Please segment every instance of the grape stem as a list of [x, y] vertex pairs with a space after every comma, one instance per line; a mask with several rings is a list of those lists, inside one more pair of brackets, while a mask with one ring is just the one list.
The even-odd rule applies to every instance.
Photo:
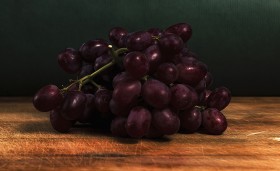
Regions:
[[110, 52], [113, 57], [112, 61], [102, 67], [94, 72], [79, 79], [75, 81], [68, 86], [64, 88], [63, 88], [60, 90], [64, 92], [66, 91], [75, 84], [79, 83], [79, 88], [78, 90], [80, 91], [83, 85], [89, 82], [90, 82], [95, 86], [98, 88], [101, 88], [101, 86], [97, 84], [93, 81], [93, 78], [109, 68], [115, 64], [118, 59], [120, 54], [127, 52], [129, 50], [126, 48], [120, 48], [114, 51], [112, 45], [107, 46], [110, 48]]

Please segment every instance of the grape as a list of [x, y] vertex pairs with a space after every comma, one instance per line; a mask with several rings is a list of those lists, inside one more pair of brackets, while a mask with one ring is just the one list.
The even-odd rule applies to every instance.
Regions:
[[204, 129], [207, 133], [215, 135], [219, 135], [221, 134], [226, 130], [227, 126], [227, 121], [224, 115], [218, 110], [214, 108], [208, 108], [202, 112], [202, 125]]
[[68, 132], [75, 122], [82, 124], [87, 124], [101, 130], [111, 131], [114, 136], [138, 138], [158, 138], [176, 133], [179, 129], [184, 133], [193, 133], [200, 128], [211, 134], [222, 134], [228, 125], [226, 119], [220, 111], [228, 105], [231, 99], [231, 92], [225, 87], [216, 88], [213, 92], [209, 90], [213, 82], [213, 76], [209, 71], [207, 65], [200, 61], [198, 55], [189, 49], [189, 46], [184, 44], [192, 37], [192, 27], [186, 23], [177, 23], [163, 30], [159, 28], [151, 28], [144, 31], [129, 32], [121, 27], [115, 27], [110, 30], [108, 35], [111, 46], [105, 39], [96, 39], [90, 40], [80, 46], [79, 51], [72, 48], [66, 48], [58, 54], [58, 65], [66, 72], [70, 74], [77, 74], [77, 78], [71, 79], [69, 85], [61, 90], [56, 85], [48, 85], [40, 89], [33, 98], [33, 103], [36, 109], [43, 112], [50, 111], [50, 121], [54, 129], [60, 132]]
[[47, 85], [43, 87], [34, 95], [33, 100], [33, 104], [36, 109], [42, 112], [46, 112], [50, 111], [60, 105], [63, 101], [63, 96], [60, 90], [57, 86], [53, 85]]
[[68, 132], [72, 126], [73, 125], [73, 121], [67, 120], [65, 119], [61, 116], [60, 109], [58, 108], [53, 110], [50, 113], [50, 122], [53, 128], [54, 129], [59, 132], [64, 133]]
[[92, 94], [96, 92], [97, 88], [93, 85], [91, 83], [87, 83], [83, 85], [81, 89], [82, 92], [86, 94]]
[[137, 107], [132, 108], [127, 119], [126, 125], [126, 128], [128, 135], [134, 138], [140, 138], [144, 136], [148, 131], [149, 130], [152, 118], [151, 114], [146, 108], [139, 106], [135, 106]]
[[85, 63], [82, 67], [79, 74], [78, 78], [81, 78], [94, 72], [94, 68], [92, 64]]
[[165, 35], [161, 37], [159, 41], [159, 45], [162, 51], [163, 52], [171, 54], [175, 54], [180, 52], [183, 48], [184, 45], [182, 39], [176, 35], [172, 34], [167, 34], [169, 35]]
[[139, 96], [140, 96], [141, 90], [141, 84], [139, 81], [125, 80], [119, 83], [118, 83], [113, 92], [113, 93], [112, 97], [115, 102], [120, 106], [129, 106], [132, 104], [136, 103]]
[[198, 62], [197, 58], [190, 56], [184, 56], [180, 57], [181, 64], [182, 63], [186, 64]]
[[149, 62], [149, 74], [150, 74], [154, 73], [156, 69], [161, 62], [162, 61], [162, 57], [159, 47], [157, 45], [153, 45], [149, 47], [145, 50], [144, 54], [146, 55], [146, 56]]
[[180, 52], [181, 53], [172, 54], [164, 53], [163, 58], [164, 62], [172, 63], [176, 65], [180, 63], [182, 63], [183, 54]]
[[[112, 61], [112, 57], [108, 54], [105, 54], [97, 58], [96, 59], [94, 65], [94, 69], [95, 71], [99, 69], [105, 65]], [[108, 73], [108, 70], [107, 71]]]
[[168, 108], [164, 108], [166, 109], [158, 110], [154, 110], [152, 116], [152, 123], [155, 127], [157, 129], [164, 134], [169, 135], [174, 134], [177, 132], [178, 132], [180, 125], [180, 121], [178, 116]]
[[109, 113], [110, 113], [110, 108], [109, 104], [112, 97], [112, 92], [106, 89], [102, 88], [101, 88], [97, 90], [95, 94], [95, 101], [94, 99], [96, 107], [99, 112], [104, 114]]
[[203, 92], [206, 88], [206, 81], [204, 77], [198, 84], [199, 85], [196, 85], [195, 89], [197, 93]]
[[126, 116], [128, 115], [130, 110], [133, 106], [135, 103], [128, 104], [124, 104], [116, 102], [114, 99], [111, 99], [109, 103], [110, 109], [110, 111], [114, 114], [118, 116]]
[[192, 133], [196, 131], [200, 127], [202, 120], [202, 116], [200, 110], [197, 108], [192, 108], [191, 110], [183, 111], [180, 114], [180, 126], [181, 130], [185, 133]]
[[172, 83], [177, 80], [178, 76], [178, 71], [175, 65], [171, 63], [163, 63], [159, 65], [154, 75], [156, 79], [157, 78], [160, 81], [168, 85]]
[[210, 95], [207, 100], [207, 107], [211, 108], [215, 108], [219, 110], [223, 110], [230, 102], [231, 98], [231, 92], [225, 87], [218, 87], [220, 88], [216, 88]]
[[190, 52], [190, 51], [187, 47], [183, 47], [185, 48], [182, 48], [181, 52], [183, 56], [188, 56]]
[[122, 47], [121, 40], [122, 37], [126, 35], [127, 35], [128, 32], [123, 28], [119, 27], [115, 27], [111, 29], [109, 33], [109, 39], [112, 43], [114, 45], [118, 47]]
[[72, 92], [68, 92], [65, 97], [61, 108], [61, 113], [64, 118], [68, 120], [77, 120], [81, 118], [86, 106], [86, 98], [85, 94], [79, 91], [70, 91]]
[[151, 28], [146, 31], [149, 32], [152, 36], [156, 36], [160, 37], [163, 33], [163, 31], [161, 29], [157, 28]]
[[96, 112], [95, 109], [95, 96], [92, 94], [85, 94], [86, 98], [85, 107], [84, 111], [80, 119], [79, 118], [79, 122], [83, 123], [87, 123], [93, 120], [95, 112]]
[[101, 39], [94, 39], [96, 40], [91, 40], [85, 43], [81, 46], [79, 50], [84, 60], [91, 63], [94, 63], [96, 58], [107, 53], [108, 53], [109, 49], [108, 44], [105, 40]]
[[114, 136], [127, 137], [128, 135], [125, 127], [127, 120], [127, 118], [123, 117], [117, 117], [113, 119], [111, 123], [110, 129], [112, 133]]
[[131, 50], [137, 51], [141, 51], [145, 49], [151, 45], [153, 41], [151, 34], [147, 32], [143, 31], [140, 31], [132, 33], [127, 37], [126, 44], [127, 48]]
[[58, 62], [61, 68], [66, 72], [70, 74], [73, 74], [78, 73], [82, 66], [82, 60], [79, 54], [79, 52], [74, 49], [70, 48], [66, 48], [65, 50], [61, 52], [58, 56]]
[[164, 84], [159, 81], [152, 79], [148, 79], [144, 84], [142, 88], [142, 95], [144, 99], [147, 103], [155, 108], [160, 109], [161, 109], [167, 106], [169, 103], [171, 96], [171, 94], [169, 88]]
[[207, 88], [211, 86], [213, 82], [213, 77], [211, 73], [209, 72], [207, 72], [204, 78], [206, 82], [206, 86]]
[[177, 110], [185, 110], [193, 107], [197, 103], [198, 99], [197, 95], [194, 89], [186, 85], [181, 84], [177, 84], [170, 88], [171, 94], [171, 98], [170, 103], [172, 107]]
[[211, 93], [211, 91], [209, 90], [205, 90], [201, 92], [200, 91], [199, 97], [199, 101], [198, 105], [205, 106], [206, 106], [206, 103], [208, 98]]
[[173, 33], [181, 37], [184, 42], [187, 42], [190, 38], [192, 34], [192, 29], [190, 25], [186, 23], [179, 23], [174, 25], [173, 25], [169, 27], [165, 30], [166, 31], [164, 32]]
[[178, 81], [182, 83], [190, 85], [194, 87], [204, 78], [207, 72], [207, 68], [203, 65], [203, 63], [196, 61], [198, 62], [182, 63], [177, 65], [177, 70], [178, 68], [179, 74]]
[[126, 55], [123, 62], [126, 72], [136, 79], [140, 79], [141, 78], [147, 74], [149, 69], [149, 62], [145, 55], [143, 53], [134, 51], [136, 52], [131, 52]]
[[[161, 29], [157, 28], [151, 28], [146, 31], [149, 32], [152, 36], [157, 37], [158, 37], [158, 38], [162, 36], [163, 32]], [[158, 44], [158, 40], [156, 39], [154, 39], [153, 42], [154, 45], [157, 45]]]
[[113, 84], [112, 82], [114, 89], [118, 83], [123, 81], [127, 81], [131, 80], [132, 81], [136, 79], [134, 79], [125, 72], [122, 72], [118, 74], [113, 78]]

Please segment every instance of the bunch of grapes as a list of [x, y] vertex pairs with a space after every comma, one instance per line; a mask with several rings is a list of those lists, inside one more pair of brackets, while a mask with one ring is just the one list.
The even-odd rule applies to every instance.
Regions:
[[34, 96], [33, 103], [36, 109], [43, 112], [50, 112], [50, 122], [54, 129], [60, 132], [68, 132], [74, 124], [91, 124], [103, 129], [109, 129], [114, 136], [140, 138], [157, 138], [179, 132], [186, 133], [193, 133], [199, 130], [216, 135], [222, 134], [227, 129], [227, 120], [221, 111], [228, 105], [231, 99], [230, 91], [223, 86], [210, 91], [213, 78], [206, 65], [198, 59], [197, 55], [191, 51], [186, 45], [192, 34], [191, 26], [186, 23], [178, 23], [165, 29], [153, 28], [143, 31], [129, 32], [123, 28], [119, 27], [112, 28], [109, 33], [110, 44], [105, 39], [94, 39], [82, 44], [79, 50], [68, 48], [62, 51], [58, 56], [58, 64], [65, 72], [76, 75], [77, 80], [71, 80], [68, 86], [60, 89], [55, 85], [47, 85], [40, 89]]

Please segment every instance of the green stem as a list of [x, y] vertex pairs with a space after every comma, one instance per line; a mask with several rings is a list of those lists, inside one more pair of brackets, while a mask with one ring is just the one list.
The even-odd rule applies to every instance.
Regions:
[[112, 45], [107, 46], [110, 48], [110, 52], [113, 58], [111, 62], [105, 65], [96, 71], [91, 74], [87, 75], [83, 77], [78, 80], [75, 81], [68, 86], [64, 88], [61, 89], [61, 91], [66, 91], [72, 86], [75, 84], [79, 84], [79, 91], [80, 91], [83, 85], [89, 82], [90, 82], [95, 86], [98, 88], [101, 88], [101, 86], [95, 83], [92, 79], [94, 77], [98, 75], [102, 72], [106, 70], [110, 67], [112, 66], [120, 60], [119, 57], [119, 55], [128, 51], [128, 49], [126, 48], [120, 48], [116, 50], [114, 50]]
[[98, 89], [102, 88], [100, 87], [102, 86], [98, 84], [92, 80], [88, 81]]
[[129, 50], [126, 48], [120, 48], [115, 51], [115, 52], [117, 55], [118, 56], [123, 53], [127, 52]]

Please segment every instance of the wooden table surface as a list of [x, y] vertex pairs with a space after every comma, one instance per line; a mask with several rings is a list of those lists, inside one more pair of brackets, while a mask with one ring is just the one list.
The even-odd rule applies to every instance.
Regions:
[[137, 141], [132, 139], [120, 138], [113, 137], [108, 134], [97, 131], [87, 127], [79, 127], [72, 129], [71, 133], [67, 134], [61, 134], [54, 131], [51, 127], [48, 117], [48, 113], [37, 112], [33, 107], [31, 103], [31, 98], [0, 98], [0, 170], [102, 170], [106, 171], [115, 170], [132, 171], [145, 170], [149, 171], [156, 170], [167, 170], [171, 171], [184, 170], [280, 170], [280, 97], [235, 97], [228, 108], [223, 111], [228, 120], [229, 126], [225, 133], [220, 136], [214, 136], [197, 133], [193, 134], [178, 134], [166, 137], [160, 140], [151, 140], [145, 139]]

